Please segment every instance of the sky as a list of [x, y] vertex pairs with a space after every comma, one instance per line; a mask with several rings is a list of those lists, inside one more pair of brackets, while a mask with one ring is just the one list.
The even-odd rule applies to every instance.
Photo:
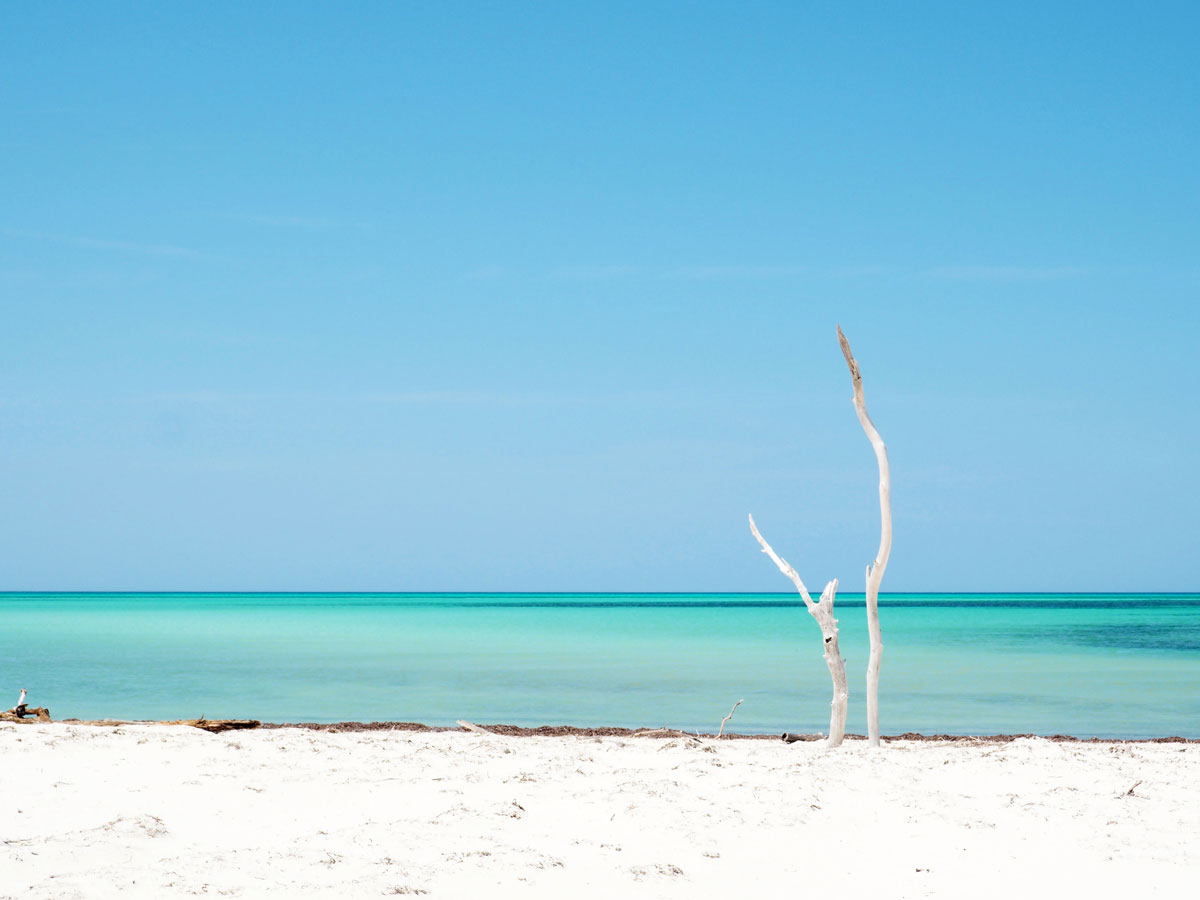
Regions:
[[61, 3], [0, 6], [0, 590], [790, 591], [748, 533], [747, 513], [816, 591], [831, 577], [857, 592], [880, 537], [875, 458], [855, 416], [834, 326], [843, 326], [862, 368], [868, 408], [890, 449], [895, 540], [882, 591], [1197, 591], [1200, 406], [1200, 9], [1193, 4], [494, 3]]

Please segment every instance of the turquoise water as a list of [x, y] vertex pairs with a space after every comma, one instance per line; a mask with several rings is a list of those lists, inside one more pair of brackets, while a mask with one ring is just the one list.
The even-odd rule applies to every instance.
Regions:
[[[254, 717], [269, 721], [403, 720], [448, 725], [458, 719], [519, 724], [662, 725], [714, 731], [735, 700], [745, 698], [731, 725], [742, 732], [820, 731], [828, 725], [829, 683], [818, 629], [795, 594], [27, 594], [0, 594], [0, 706], [7, 707], [26, 686], [31, 704], [48, 706], [56, 718]], [[884, 733], [1056, 733], [1105, 737], [1200, 736], [1200, 595], [889, 594], [880, 602], [885, 648], [881, 686], [881, 722]], [[836, 606], [851, 683], [850, 730], [864, 732], [865, 611], [861, 595], [843, 595]]]

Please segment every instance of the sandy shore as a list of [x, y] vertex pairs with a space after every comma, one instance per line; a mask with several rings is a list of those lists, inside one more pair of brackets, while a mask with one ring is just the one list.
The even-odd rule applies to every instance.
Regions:
[[208, 734], [186, 726], [132, 725], [117, 727], [0, 724], [4, 800], [0, 812], [0, 897], [49, 898], [223, 896], [364, 897], [384, 895], [609, 897], [794, 896], [827, 891], [848, 897], [983, 897], [1077, 895], [1105, 897], [1191, 895], [1200, 872], [1200, 746], [1193, 744], [1082, 744], [1022, 738], [1008, 743], [896, 742], [877, 752], [856, 741], [830, 753], [813, 744], [750, 740], [696, 742], [630, 737], [491, 737], [458, 732], [349, 732], [280, 729]]

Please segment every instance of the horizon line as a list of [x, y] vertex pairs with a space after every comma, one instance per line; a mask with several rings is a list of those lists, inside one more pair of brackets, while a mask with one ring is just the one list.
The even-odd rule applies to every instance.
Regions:
[[[478, 595], [501, 596], [738, 596], [800, 596], [796, 591], [578, 591], [522, 590], [499, 591], [473, 590], [442, 591], [432, 590], [191, 590], [55, 589], [40, 590], [0, 589], [0, 597], [15, 595], [101, 595], [110, 594], [133, 595], [191, 595], [234, 594], [267, 596], [326, 595], [360, 596], [377, 595], [404, 596], [463, 596]], [[1056, 596], [1200, 596], [1200, 590], [1098, 591], [1014, 591], [995, 590], [975, 591], [938, 591], [907, 590], [882, 592], [880, 596]], [[865, 591], [840, 591], [838, 596], [865, 596]]]

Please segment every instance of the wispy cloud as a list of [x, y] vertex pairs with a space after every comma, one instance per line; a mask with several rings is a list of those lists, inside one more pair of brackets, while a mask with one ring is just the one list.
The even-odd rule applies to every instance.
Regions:
[[604, 406], [650, 408], [667, 406], [674, 407], [707, 406], [715, 402], [731, 399], [731, 395], [709, 391], [698, 393], [669, 389], [655, 390], [577, 391], [518, 390], [510, 391], [459, 389], [432, 389], [361, 395], [354, 399], [368, 404], [386, 406], [452, 406], [507, 407], [554, 406], [589, 407]]
[[93, 248], [172, 257], [200, 259], [209, 256], [193, 249], [176, 246], [114, 240], [82, 236], [64, 235], [4, 227], [0, 229], [0, 233], [6, 236]]
[[302, 405], [389, 407], [478, 407], [631, 405], [640, 407], [707, 405], [723, 395], [707, 392], [701, 394], [672, 390], [640, 390], [600, 392], [495, 390], [463, 388], [435, 388], [373, 393], [349, 393], [310, 391], [286, 391], [276, 392], [211, 390], [207, 389], [160, 391], [128, 397], [128, 402], [136, 405], [162, 408], [184, 406], [243, 410]]
[[606, 279], [628, 277], [641, 277], [663, 279], [729, 279], [794, 277], [811, 271], [808, 267], [793, 265], [712, 265], [644, 266], [620, 264], [603, 265], [584, 265], [559, 267], [548, 272], [548, 277], [567, 279]]
[[467, 272], [463, 277], [469, 280], [478, 280], [496, 278], [502, 277], [509, 274], [509, 270], [501, 266], [486, 266]]
[[824, 270], [821, 274], [837, 278], [858, 278], [876, 276], [880, 277], [896, 274], [898, 270], [894, 267], [881, 265], [855, 265], [851, 266], [839, 266]]
[[244, 213], [212, 213], [216, 218], [230, 219], [250, 223], [281, 227], [317, 229], [333, 228], [341, 224], [332, 220], [322, 218], [290, 215], [279, 215]]
[[925, 272], [929, 277], [952, 280], [1039, 280], [1081, 277], [1089, 274], [1090, 270], [1084, 267], [1074, 266], [1044, 266], [1040, 267], [1018, 266], [944, 266], [930, 269]]
[[286, 395], [255, 392], [226, 391], [200, 389], [196, 390], [160, 391], [130, 397], [129, 402], [138, 405], [165, 406], [185, 405], [208, 406], [229, 406], [233, 405], [246, 406], [260, 403], [277, 402]]
[[789, 265], [707, 265], [705, 266], [685, 266], [667, 270], [664, 275], [668, 277], [699, 279], [743, 278], [767, 278], [792, 277], [805, 274], [811, 271], [808, 267]]
[[270, 392], [197, 389], [193, 390], [161, 391], [140, 395], [130, 398], [133, 403], [160, 406], [189, 405], [211, 407], [241, 408], [303, 404], [362, 404], [384, 406], [488, 406], [530, 404], [553, 402], [556, 396], [550, 394], [461, 389], [436, 389], [360, 394], [313, 391], [290, 391]]
[[553, 269], [547, 274], [552, 278], [577, 279], [600, 279], [624, 277], [652, 273], [652, 270], [637, 266], [627, 265], [582, 265], [578, 266], [567, 266]]
[[910, 278], [968, 281], [1027, 281], [1078, 278], [1096, 274], [1096, 268], [1072, 265], [1045, 266], [983, 265], [948, 265], [928, 267], [867, 264], [832, 266], [785, 264], [640, 265], [619, 264], [561, 266], [549, 269], [524, 271], [497, 266], [481, 267], [462, 276], [468, 279], [482, 279], [510, 276], [572, 280], [602, 280], [626, 278], [653, 279], [735, 280], [811, 278], [815, 279]]
[[510, 394], [502, 392], [462, 390], [424, 390], [372, 395], [362, 398], [369, 402], [390, 405], [508, 405], [546, 402], [542, 396], [534, 394]]

